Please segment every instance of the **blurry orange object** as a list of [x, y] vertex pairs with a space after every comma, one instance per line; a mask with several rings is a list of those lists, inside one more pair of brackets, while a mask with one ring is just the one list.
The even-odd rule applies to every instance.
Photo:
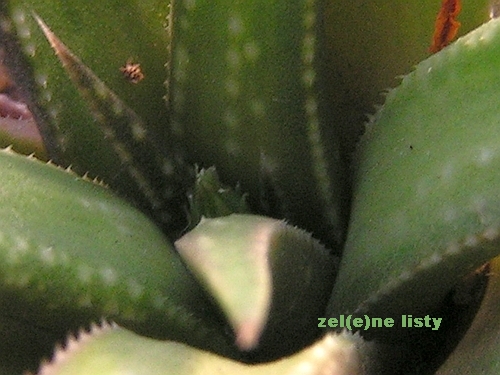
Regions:
[[441, 8], [436, 19], [434, 35], [433, 36], [432, 44], [429, 50], [432, 53], [436, 53], [448, 45], [453, 39], [455, 37], [460, 26], [460, 22], [456, 20], [457, 17], [461, 10], [461, 0], [442, 0]]

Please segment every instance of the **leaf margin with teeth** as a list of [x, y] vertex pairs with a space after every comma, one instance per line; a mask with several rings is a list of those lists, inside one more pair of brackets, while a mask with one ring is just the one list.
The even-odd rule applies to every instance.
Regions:
[[[333, 316], [344, 313], [392, 314], [400, 319], [401, 314], [420, 313], [436, 307], [458, 280], [499, 253], [498, 246], [500, 239], [500, 214], [495, 190], [500, 184], [498, 149], [494, 141], [497, 137], [493, 120], [496, 108], [489, 94], [496, 92], [493, 78], [499, 64], [497, 42], [500, 38], [500, 22], [492, 20], [418, 65], [415, 71], [404, 77], [400, 86], [389, 92], [385, 104], [369, 125], [359, 147], [350, 230], [338, 277], [329, 305], [328, 314]], [[452, 114], [441, 109], [457, 107]], [[463, 92], [469, 93], [465, 102]]]
[[337, 258], [307, 232], [283, 221], [262, 216], [245, 214], [232, 214], [228, 216], [210, 219], [205, 218], [192, 230], [175, 242], [175, 246], [188, 267], [202, 284], [219, 303], [235, 331], [237, 345], [257, 360], [268, 360], [284, 353], [288, 355], [317, 339], [320, 333], [316, 318], [323, 313], [337, 270]]
[[63, 168], [14, 153], [11, 149], [0, 150], [0, 168], [3, 178], [0, 213], [1, 220], [0, 231], [1, 281], [0, 296], [1, 314], [29, 322], [56, 334], [74, 330], [90, 321], [103, 317], [111, 317], [122, 324], [143, 334], [158, 337], [169, 337], [232, 356], [238, 356], [229, 339], [224, 333], [224, 325], [217, 310], [189, 273], [179, 258], [170, 242], [148, 218], [104, 187]]
[[[25, 66], [23, 71], [14, 60], [10, 62], [14, 77], [24, 89], [28, 87], [37, 94], [27, 101], [42, 131], [50, 158], [60, 165], [71, 165], [79, 174], [88, 173], [104, 180], [123, 196], [132, 201], [149, 214], [175, 237], [181, 232], [186, 223], [185, 211], [187, 186], [194, 178], [193, 169], [183, 161], [182, 141], [169, 129], [166, 104], [163, 99], [165, 92], [164, 80], [168, 73], [164, 66], [168, 56], [168, 36], [165, 30], [169, 8], [168, 1], [159, 5], [153, 0], [146, 4], [126, 4], [131, 9], [117, 17], [111, 10], [125, 6], [119, 2], [108, 3], [103, 10], [103, 3], [92, 0], [73, 9], [73, 4], [51, 0], [52, 8], [45, 3], [34, 0], [29, 2], [13, 0], [2, 6], [4, 34], [18, 40], [10, 43], [18, 48]], [[123, 79], [120, 67], [136, 55], [148, 71], [148, 79], [133, 87]], [[74, 44], [106, 81], [102, 81], [82, 60], [62, 43], [55, 33], [62, 34]], [[113, 14], [110, 24], [81, 24], [82, 19], [89, 21], [93, 14], [101, 17], [105, 14]], [[155, 19], [142, 33], [131, 33], [135, 28], [139, 28], [149, 19]], [[75, 22], [61, 22], [61, 18], [54, 15], [59, 12], [67, 15]], [[104, 32], [101, 43], [96, 44], [90, 35]], [[45, 14], [58, 28], [53, 31], [46, 25]], [[110, 38], [118, 29], [123, 31], [117, 38]], [[30, 71], [31, 79], [26, 78], [26, 71]]]
[[[129, 374], [138, 375], [158, 375], [168, 373], [178, 375], [214, 374], [248, 374], [318, 375], [327, 373], [338, 375], [362, 375], [363, 371], [357, 346], [357, 339], [348, 334], [337, 335], [329, 334], [311, 346], [293, 355], [274, 362], [258, 365], [249, 365], [237, 362], [178, 343], [166, 341], [158, 341], [136, 335], [114, 324], [102, 323], [101, 327], [94, 324], [89, 332], [82, 331], [77, 337], [69, 339], [65, 349], [58, 348], [53, 360], [42, 365], [37, 375], [46, 375], [85, 374], [108, 375], [125, 371]], [[186, 363], [185, 358], [190, 358], [190, 362]]]

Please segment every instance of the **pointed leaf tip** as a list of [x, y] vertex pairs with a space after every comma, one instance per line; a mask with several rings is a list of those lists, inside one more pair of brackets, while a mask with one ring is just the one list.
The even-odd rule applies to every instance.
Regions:
[[[106, 140], [108, 148], [114, 156], [103, 163], [109, 167], [101, 174], [95, 172], [103, 167], [94, 162], [83, 165], [73, 157], [65, 163], [76, 162], [76, 167], [84, 172], [90, 171], [93, 175], [97, 175], [123, 196], [132, 200], [155, 220], [166, 229], [167, 233], [173, 237], [178, 237], [179, 233], [185, 226], [187, 220], [184, 208], [186, 188], [193, 179], [192, 167], [186, 163], [177, 148], [166, 148], [151, 134], [149, 125], [85, 64], [63, 43], [38, 14], [32, 13], [34, 17], [81, 97], [90, 115], [94, 120], [94, 124], [86, 124], [90, 127], [96, 124]], [[60, 133], [60, 129], [55, 129], [56, 134]], [[81, 139], [75, 141], [82, 143]]]
[[213, 219], [203, 219], [197, 227], [178, 240], [175, 244], [181, 256], [200, 281], [218, 302], [225, 313], [235, 332], [236, 342], [241, 349], [267, 356], [290, 354], [318, 336], [317, 320], [310, 318], [322, 315], [336, 271], [336, 260], [309, 234], [282, 221], [255, 215], [234, 214], [229, 216]]

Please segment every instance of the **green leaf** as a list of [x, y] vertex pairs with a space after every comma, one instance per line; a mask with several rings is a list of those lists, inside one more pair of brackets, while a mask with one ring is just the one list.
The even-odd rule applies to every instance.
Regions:
[[240, 181], [242, 190], [249, 193], [249, 204], [269, 216], [284, 218], [309, 231], [333, 247], [339, 245], [344, 233], [343, 213], [341, 205], [344, 179], [334, 118], [329, 111], [329, 102], [324, 85], [323, 32], [323, 3], [319, 1], [218, 1], [177, 2], [173, 4], [173, 29], [170, 96], [173, 121], [186, 133], [188, 153], [193, 161], [202, 167], [216, 166], [222, 182], [233, 186]]
[[[164, 27], [167, 21], [168, 2], [150, 1], [146, 4], [138, 5], [116, 1], [106, 3], [93, 1], [77, 4], [65, 1], [34, 1], [26, 2], [10, 1], [4, 8], [3, 38], [12, 45], [6, 63], [11, 67], [16, 82], [29, 92], [26, 99], [40, 127], [51, 159], [64, 166], [71, 164], [76, 171], [100, 177], [121, 194], [145, 210], [174, 237], [187, 225], [184, 211], [186, 186], [192, 181], [193, 170], [184, 163], [180, 143], [168, 128], [164, 96], [166, 92], [164, 81], [168, 73], [164, 66], [168, 56], [168, 37]], [[121, 69], [128, 62], [140, 63], [146, 78], [136, 85], [124, 79]], [[15, 56], [17, 39], [25, 56]], [[95, 43], [95, 36], [99, 34], [99, 43]]]
[[[67, 147], [74, 143], [80, 144], [82, 139], [95, 141], [101, 136], [96, 127], [92, 125], [92, 118], [77, 91], [70, 83], [69, 78], [45, 38], [32, 15], [35, 11], [64, 42], [84, 62], [129, 106], [149, 125], [158, 130], [166, 125], [161, 119], [165, 119], [166, 109], [163, 97], [166, 92], [164, 84], [167, 73], [164, 65], [167, 61], [169, 39], [165, 29], [170, 2], [161, 0], [130, 1], [126, 2], [116, 0], [104, 1], [91, 0], [83, 2], [71, 0], [10, 0], [2, 4], [2, 11], [5, 22], [3, 32], [16, 37], [33, 68], [34, 83], [39, 95], [36, 102], [45, 108], [46, 115], [53, 115], [59, 126], [63, 127], [63, 132], [68, 133]], [[119, 69], [130, 59], [140, 64], [146, 78], [139, 84], [133, 85], [125, 79]], [[96, 160], [86, 154], [84, 160]], [[17, 71], [19, 76], [27, 71]], [[86, 126], [75, 125], [86, 122]], [[57, 109], [57, 113], [50, 112]]]
[[238, 346], [245, 350], [254, 350], [253, 357], [266, 360], [293, 353], [319, 336], [318, 318], [323, 314], [336, 272], [336, 258], [328, 254], [327, 250], [307, 233], [278, 220], [260, 216], [235, 214], [215, 219], [202, 219], [199, 225], [176, 242], [176, 247], [188, 266], [219, 303], [234, 329]]
[[[114, 150], [126, 170], [127, 174], [134, 182], [138, 192], [145, 201], [153, 217], [166, 226], [168, 233], [175, 237], [184, 227], [184, 208], [182, 204], [186, 186], [190, 181], [189, 176], [191, 168], [179, 162], [173, 157], [164, 157], [159, 147], [148, 138], [151, 137], [142, 119], [132, 110], [128, 107], [75, 56], [67, 48], [51, 31], [45, 23], [35, 14], [36, 19], [74, 84], [85, 99], [92, 115], [108, 139], [109, 147]], [[127, 190], [123, 191], [123, 187], [120, 183], [115, 189], [127, 197], [132, 194]]]
[[194, 279], [187, 271], [169, 242], [156, 226], [142, 214], [104, 188], [59, 169], [4, 150], [0, 155], [0, 175], [3, 179], [0, 198], [0, 314], [32, 324], [57, 334], [64, 334], [103, 317], [112, 318], [121, 324], [144, 334], [159, 337], [166, 337], [230, 355], [234, 350], [225, 334], [222, 320]]
[[282, 360], [262, 365], [246, 365], [174, 342], [162, 342], [135, 335], [131, 332], [115, 326], [101, 328], [93, 327], [90, 333], [82, 332], [77, 339], [71, 339], [67, 345], [67, 349], [58, 351], [53, 362], [42, 366], [39, 375], [76, 375], [83, 374], [108, 375], [125, 373], [131, 375], [213, 375], [228, 374], [251, 375], [318, 375], [322, 374], [355, 375], [363, 373], [356, 348], [356, 340], [348, 335], [329, 335], [306, 349]]
[[500, 172], [500, 134], [498, 130], [499, 109], [496, 98], [498, 90], [496, 79], [500, 64], [500, 22], [494, 19], [418, 65], [415, 71], [404, 78], [400, 86], [388, 94], [386, 103], [367, 130], [359, 150], [359, 166], [356, 173], [353, 208], [346, 248], [328, 312], [332, 316], [343, 313], [369, 313], [375, 316], [393, 316], [401, 322], [401, 314], [420, 314], [436, 307], [446, 294], [459, 279], [499, 253], [500, 234]]

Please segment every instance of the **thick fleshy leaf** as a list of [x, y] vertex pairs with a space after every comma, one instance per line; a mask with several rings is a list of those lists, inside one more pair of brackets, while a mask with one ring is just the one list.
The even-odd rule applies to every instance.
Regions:
[[[25, 98], [41, 130], [51, 158], [60, 165], [70, 165], [81, 174], [87, 172], [104, 180], [117, 191], [149, 212], [155, 220], [164, 224], [174, 237], [186, 224], [184, 212], [186, 186], [192, 177], [192, 170], [183, 163], [179, 142], [169, 130], [164, 99], [166, 91], [164, 84], [167, 72], [164, 66], [168, 56], [168, 37], [165, 28], [167, 20], [168, 2], [149, 1], [145, 4], [91, 1], [82, 3], [55, 0], [50, 2], [33, 0], [28, 2], [9, 1], [0, 11], [3, 16], [1, 41], [9, 51], [5, 61], [18, 85], [24, 89]], [[125, 65], [143, 69], [145, 78], [140, 82], [134, 83], [122, 76]], [[100, 43], [95, 43], [98, 34]]]
[[498, 89], [496, 79], [500, 65], [500, 21], [494, 19], [418, 65], [415, 71], [404, 78], [400, 86], [388, 94], [386, 103], [369, 127], [360, 147], [354, 194], [354, 202], [347, 244], [328, 312], [333, 316], [342, 313], [369, 312], [375, 316], [392, 316], [401, 324], [403, 314], [421, 314], [435, 307], [459, 279], [499, 253], [500, 233], [500, 133], [498, 129], [499, 107], [496, 100]]
[[52, 166], [5, 151], [0, 153], [0, 174], [2, 178], [0, 200], [0, 314], [32, 324], [54, 333], [63, 333], [104, 317], [110, 317], [128, 327], [148, 335], [176, 339], [209, 349], [227, 352], [231, 345], [227, 344], [218, 315], [196, 282], [187, 271], [168, 241], [155, 225], [142, 214], [104, 188]]
[[[172, 157], [168, 158], [162, 155], [161, 149], [151, 140], [145, 123], [132, 109], [128, 107], [90, 70], [66, 47], [48, 27], [41, 18], [35, 14], [34, 16], [71, 79], [86, 102], [94, 118], [106, 136], [109, 144], [125, 168], [127, 176], [132, 179], [138, 192], [152, 216], [166, 227], [167, 232], [174, 237], [185, 227], [183, 199], [185, 201], [185, 190], [190, 181], [189, 177], [191, 169], [178, 160]], [[112, 180], [112, 185], [123, 195], [130, 197], [132, 193]]]
[[[28, 58], [28, 62], [33, 65], [33, 73], [39, 97], [35, 98], [35, 102], [46, 108], [46, 116], [53, 116], [67, 138], [65, 144], [67, 151], [77, 160], [87, 160], [93, 164], [95, 150], [89, 149], [81, 140], [100, 142], [95, 144], [102, 146], [105, 141], [99, 139], [103, 136], [92, 123], [93, 119], [85, 103], [65, 72], [31, 13], [36, 12], [77, 56], [121, 98], [129, 106], [147, 123], [158, 128], [166, 126], [159, 119], [165, 118], [166, 109], [163, 97], [166, 91], [164, 83], [167, 74], [164, 65], [168, 57], [168, 37], [165, 30], [169, 5], [168, 1], [151, 0], [126, 2], [113, 0], [104, 2], [93, 0], [83, 2], [55, 0], [10, 0], [2, 3], [3, 33], [17, 38], [23, 51]], [[136, 63], [140, 63], [145, 76], [144, 80], [138, 84], [132, 84], [125, 79], [120, 69], [130, 59]], [[76, 154], [84, 148], [87, 152], [78, 159]], [[26, 75], [26, 71], [15, 71], [15, 76]], [[79, 149], [71, 150], [75, 144], [79, 145]], [[11, 50], [6, 58], [11, 56], [15, 51]]]
[[233, 186], [240, 181], [243, 192], [249, 192], [249, 203], [267, 215], [287, 219], [334, 246], [338, 245], [343, 237], [344, 226], [341, 205], [343, 177], [334, 119], [329, 112], [329, 100], [326, 95], [324, 78], [322, 1], [217, 1], [200, 0], [173, 3], [173, 31], [170, 94], [173, 122], [186, 133], [188, 152], [193, 162], [203, 167], [216, 166], [222, 182]]
[[310, 347], [287, 358], [271, 363], [260, 365], [247, 365], [240, 363], [174, 342], [164, 342], [138, 336], [131, 332], [115, 326], [107, 327], [101, 328], [93, 327], [90, 333], [81, 333], [78, 338], [69, 340], [66, 350], [59, 350], [52, 362], [42, 366], [38, 375], [78, 375], [82, 374], [107, 375], [118, 374], [139, 375], [219, 375], [223, 374], [254, 375], [319, 375], [323, 374], [336, 375], [352, 375], [363, 374], [356, 347], [356, 340], [350, 335], [328, 335]]
[[336, 272], [336, 258], [306, 232], [291, 226], [282, 221], [261, 216], [233, 214], [222, 218], [202, 220], [199, 225], [176, 242], [176, 248], [189, 267], [219, 303], [233, 326], [239, 347], [246, 350], [256, 349], [256, 358], [262, 357], [266, 359], [291, 353], [309, 343], [319, 335], [317, 318], [323, 314]]

